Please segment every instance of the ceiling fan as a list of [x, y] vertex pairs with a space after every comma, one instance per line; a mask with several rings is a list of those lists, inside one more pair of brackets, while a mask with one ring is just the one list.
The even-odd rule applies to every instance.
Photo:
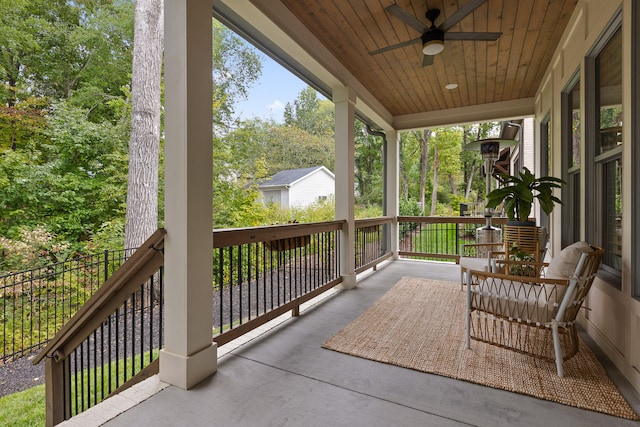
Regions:
[[470, 0], [438, 26], [435, 25], [435, 20], [440, 16], [440, 10], [427, 8], [426, 19], [432, 23], [429, 27], [397, 5], [393, 4], [385, 8], [387, 12], [399, 19], [407, 25], [419, 32], [421, 36], [415, 39], [368, 52], [373, 55], [408, 46], [421, 41], [423, 48], [423, 66], [431, 65], [433, 62], [434, 55], [439, 54], [444, 48], [444, 40], [496, 41], [502, 34], [501, 32], [448, 32], [448, 30], [487, 1], [485, 0]]

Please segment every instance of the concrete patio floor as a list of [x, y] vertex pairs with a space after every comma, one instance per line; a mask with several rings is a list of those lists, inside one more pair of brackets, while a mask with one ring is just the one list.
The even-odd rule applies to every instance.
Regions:
[[[300, 317], [289, 319], [267, 332], [236, 348], [218, 359], [218, 372], [187, 392], [171, 385], [104, 424], [112, 426], [419, 426], [453, 426], [466, 425], [491, 426], [639, 426], [639, 423], [495, 389], [354, 357], [321, 348], [321, 344], [347, 325], [381, 296], [401, 277], [420, 277], [459, 282], [459, 267], [449, 264], [402, 260], [389, 263], [359, 281], [356, 289], [338, 292], [305, 310]], [[640, 396], [586, 337], [612, 378], [636, 411], [640, 411]], [[71, 419], [67, 424], [87, 425], [89, 418]]]

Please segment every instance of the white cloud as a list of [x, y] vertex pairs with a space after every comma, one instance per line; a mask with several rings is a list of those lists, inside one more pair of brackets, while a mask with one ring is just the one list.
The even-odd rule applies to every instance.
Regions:
[[275, 100], [273, 103], [268, 106], [269, 111], [272, 113], [282, 111], [284, 110], [284, 104], [279, 100]]

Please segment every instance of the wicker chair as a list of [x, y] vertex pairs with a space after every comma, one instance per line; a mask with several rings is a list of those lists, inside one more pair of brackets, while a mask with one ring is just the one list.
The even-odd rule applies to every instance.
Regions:
[[[503, 242], [486, 243], [466, 244], [461, 245], [459, 262], [461, 274], [461, 289], [465, 282], [464, 275], [468, 270], [474, 270], [495, 271], [496, 262], [512, 259], [515, 251], [519, 254], [526, 254], [530, 256], [528, 262], [542, 263], [544, 259], [546, 252], [548, 237], [547, 231], [544, 227], [516, 226], [504, 226], [503, 231]], [[507, 267], [518, 268], [517, 264]]]
[[[576, 316], [591, 286], [604, 254], [604, 249], [579, 242], [582, 246], [575, 244], [562, 251], [555, 266], [553, 260], [541, 277], [516, 276], [469, 269], [466, 274], [467, 292], [467, 349], [471, 339], [510, 349], [556, 363], [557, 372], [559, 377], [563, 376], [562, 362], [574, 356], [578, 350], [578, 342], [576, 326]], [[571, 265], [576, 266], [569, 278], [556, 277], [552, 270], [566, 270]], [[572, 250], [574, 261], [579, 256], [578, 262], [567, 262], [563, 252]], [[561, 268], [556, 266], [564, 262]]]

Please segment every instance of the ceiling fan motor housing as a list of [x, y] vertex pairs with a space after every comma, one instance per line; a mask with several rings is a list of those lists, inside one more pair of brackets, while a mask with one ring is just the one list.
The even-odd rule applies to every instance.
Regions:
[[444, 46], [444, 31], [436, 28], [425, 33], [422, 36], [423, 53], [427, 55], [434, 55], [439, 53], [443, 50]]

